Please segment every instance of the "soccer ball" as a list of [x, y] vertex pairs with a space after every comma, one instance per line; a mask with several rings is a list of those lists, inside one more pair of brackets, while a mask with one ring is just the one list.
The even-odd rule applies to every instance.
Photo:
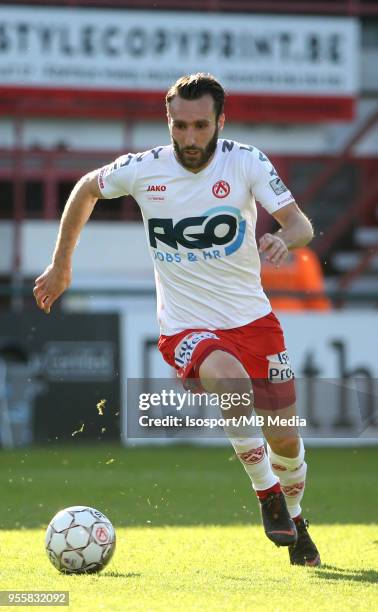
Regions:
[[115, 550], [116, 538], [113, 526], [107, 517], [96, 509], [84, 506], [72, 506], [58, 512], [52, 519], [47, 529], [45, 540], [47, 555], [54, 566], [61, 572], [71, 574], [99, 572], [108, 564]]

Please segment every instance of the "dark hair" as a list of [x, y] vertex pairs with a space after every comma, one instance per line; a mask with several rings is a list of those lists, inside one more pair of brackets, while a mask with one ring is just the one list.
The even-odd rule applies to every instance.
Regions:
[[225, 92], [221, 84], [216, 80], [214, 76], [208, 73], [194, 73], [196, 74], [187, 75], [180, 77], [169, 89], [166, 95], [166, 105], [168, 111], [168, 105], [175, 96], [179, 96], [186, 100], [195, 100], [207, 94], [211, 95], [214, 101], [214, 108], [217, 120], [224, 110]]

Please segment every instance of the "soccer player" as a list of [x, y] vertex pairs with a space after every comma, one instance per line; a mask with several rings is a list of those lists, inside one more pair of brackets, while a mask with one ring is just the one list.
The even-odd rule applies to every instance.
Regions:
[[[285, 260], [290, 249], [306, 245], [314, 236], [311, 223], [298, 206], [267, 157], [255, 147], [218, 137], [225, 123], [224, 107], [225, 91], [212, 75], [199, 73], [180, 78], [167, 92], [166, 101], [168, 123], [172, 144], [140, 153], [123, 155], [111, 163], [82, 177], [72, 191], [63, 214], [52, 262], [35, 282], [34, 295], [39, 307], [47, 314], [56, 300], [70, 284], [72, 255], [82, 228], [89, 218], [97, 200], [132, 194], [140, 206], [155, 270], [159, 321], [161, 332], [158, 346], [165, 360], [177, 370], [186, 386], [196, 379], [203, 390], [219, 394], [235, 390], [248, 391], [253, 387], [254, 409], [260, 415], [269, 414], [289, 417], [295, 414], [295, 387], [281, 327], [261, 286], [259, 254], [255, 236], [256, 200], [280, 223], [279, 231], [262, 235], [258, 249], [273, 265], [278, 266]], [[317, 566], [320, 562], [319, 553], [307, 530], [308, 522], [302, 517], [300, 503], [303, 496], [307, 469], [303, 442], [296, 427], [262, 427], [267, 443], [267, 452], [262, 437], [248, 437], [229, 432], [230, 440], [251, 481], [260, 503], [264, 529], [267, 537], [279, 546], [288, 546], [291, 564]]]

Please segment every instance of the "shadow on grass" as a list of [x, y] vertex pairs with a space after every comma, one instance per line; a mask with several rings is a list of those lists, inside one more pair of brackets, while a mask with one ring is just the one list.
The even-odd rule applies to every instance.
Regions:
[[234, 576], [221, 575], [222, 580], [223, 579], [235, 581], [240, 582], [238, 581], [244, 582], [248, 582], [248, 583], [252, 582], [253, 578], [252, 577], [248, 577]]
[[125, 573], [114, 571], [110, 572], [108, 572], [101, 574], [101, 577], [112, 578], [139, 578], [143, 575], [140, 573], [135, 573], [131, 572], [129, 573]]
[[344, 569], [330, 565], [324, 565], [315, 570], [316, 576], [325, 580], [342, 581], [352, 581], [375, 584], [378, 583], [378, 571], [372, 569], [362, 570]]

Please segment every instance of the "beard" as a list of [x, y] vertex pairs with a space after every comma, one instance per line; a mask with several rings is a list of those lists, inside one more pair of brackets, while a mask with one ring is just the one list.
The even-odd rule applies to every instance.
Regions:
[[[213, 136], [205, 148], [196, 147], [196, 146], [180, 148], [178, 142], [172, 138], [173, 145], [176, 156], [182, 166], [183, 166], [189, 170], [200, 170], [206, 165], [216, 150], [219, 130], [217, 125]], [[196, 156], [191, 157], [187, 152], [197, 152]]]

